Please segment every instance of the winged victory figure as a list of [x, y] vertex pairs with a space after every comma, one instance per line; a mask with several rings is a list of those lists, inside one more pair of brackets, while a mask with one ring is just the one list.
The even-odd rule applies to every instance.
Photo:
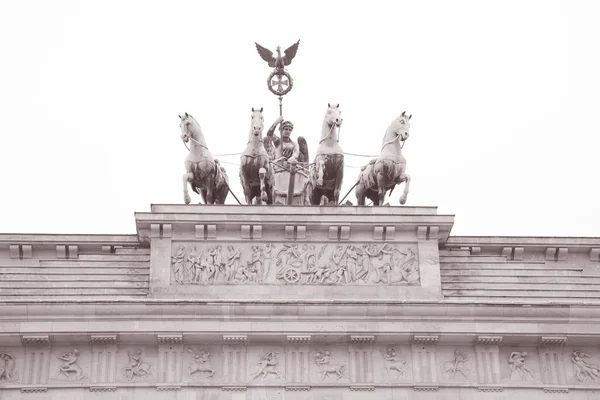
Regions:
[[276, 49], [277, 55], [275, 57], [273, 52], [255, 42], [257, 50], [262, 59], [267, 62], [269, 66], [274, 68], [278, 71], [283, 71], [285, 66], [290, 65], [297, 52], [300, 40], [297, 41], [297, 42], [285, 50], [283, 57], [281, 54], [281, 49], [279, 45]]

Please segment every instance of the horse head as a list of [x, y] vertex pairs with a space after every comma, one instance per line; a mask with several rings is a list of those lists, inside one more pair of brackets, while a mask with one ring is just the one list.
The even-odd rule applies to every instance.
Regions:
[[400, 116], [394, 119], [388, 128], [384, 137], [383, 141], [383, 145], [390, 144], [398, 140], [398, 141], [403, 142], [407, 140], [409, 136], [410, 122], [412, 115], [407, 116], [405, 110]]
[[328, 104], [328, 108], [326, 112], [325, 119], [325, 121], [330, 128], [334, 125], [338, 127], [340, 127], [343, 121], [341, 117], [341, 111], [339, 108], [339, 104], [334, 105], [332, 106], [329, 102]]
[[251, 117], [251, 124], [249, 136], [249, 142], [253, 139], [261, 139], [264, 126], [264, 117], [262, 113], [264, 108], [256, 109], [253, 106]]
[[180, 119], [180, 123], [179, 125], [181, 129], [181, 134], [180, 136], [183, 142], [186, 143], [189, 141], [192, 136], [191, 128], [193, 117], [186, 112], [185, 112], [183, 116], [181, 115], [177, 115]]

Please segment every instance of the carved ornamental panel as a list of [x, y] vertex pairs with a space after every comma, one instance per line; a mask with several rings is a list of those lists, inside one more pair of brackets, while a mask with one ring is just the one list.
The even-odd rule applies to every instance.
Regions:
[[420, 285], [420, 274], [416, 246], [382, 243], [356, 244], [271, 243], [251, 244], [191, 243], [187, 244], [179, 243], [173, 246], [171, 260], [171, 283], [187, 285], [258, 284], [306, 285]]

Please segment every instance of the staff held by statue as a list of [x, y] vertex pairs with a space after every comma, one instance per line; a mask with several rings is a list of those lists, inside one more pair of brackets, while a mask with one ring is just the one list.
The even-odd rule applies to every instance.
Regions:
[[[282, 117], [282, 104], [283, 96], [290, 92], [293, 86], [293, 80], [290, 74], [285, 70], [285, 66], [290, 65], [297, 52], [300, 39], [296, 43], [286, 49], [282, 56], [280, 45], [276, 49], [277, 55], [268, 49], [255, 42], [256, 48], [262, 59], [268, 63], [269, 67], [274, 68], [267, 80], [267, 84], [269, 91], [278, 96], [279, 104], [280, 117]], [[293, 203], [294, 188], [296, 169], [296, 160], [290, 160], [289, 165], [289, 171], [290, 175], [288, 188], [287, 203], [289, 205]]]

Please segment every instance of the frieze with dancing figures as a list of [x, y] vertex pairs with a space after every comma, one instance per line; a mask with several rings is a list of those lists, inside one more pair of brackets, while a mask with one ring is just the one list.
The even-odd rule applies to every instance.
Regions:
[[420, 285], [419, 265], [415, 248], [411, 246], [399, 246], [386, 243], [378, 244], [329, 244], [317, 245], [308, 243], [300, 244], [278, 244], [268, 243], [236, 246], [216, 243], [210, 245], [197, 243], [188, 245], [175, 244], [171, 260], [172, 284], [277, 284], [300, 285]]

